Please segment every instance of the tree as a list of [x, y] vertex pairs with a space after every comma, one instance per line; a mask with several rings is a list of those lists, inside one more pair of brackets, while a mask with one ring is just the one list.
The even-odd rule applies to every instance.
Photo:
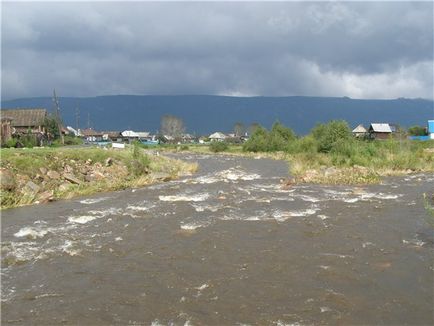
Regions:
[[249, 134], [252, 135], [253, 135], [256, 129], [258, 128], [262, 128], [259, 123], [254, 122], [254, 123], [251, 124], [249, 128]]
[[44, 122], [44, 126], [46, 130], [47, 134], [49, 140], [52, 140], [60, 138], [60, 135], [57, 121], [56, 117], [50, 114], [46, 117]]
[[426, 128], [425, 128], [421, 126], [413, 126], [409, 128], [408, 129], [408, 134], [412, 136], [424, 136], [428, 133], [426, 133]]
[[237, 122], [236, 124], [235, 122], [234, 129], [234, 133], [236, 137], [240, 137], [244, 135], [245, 129], [243, 123], [239, 122]]
[[290, 143], [288, 142], [295, 140], [296, 137], [294, 132], [289, 128], [285, 127], [284, 125], [279, 122], [275, 122], [273, 125], [268, 138], [268, 151], [284, 151]]
[[179, 118], [171, 115], [164, 115], [161, 120], [161, 124], [160, 133], [163, 135], [167, 135], [172, 137], [175, 139], [179, 139], [185, 131], [185, 127], [182, 119]]

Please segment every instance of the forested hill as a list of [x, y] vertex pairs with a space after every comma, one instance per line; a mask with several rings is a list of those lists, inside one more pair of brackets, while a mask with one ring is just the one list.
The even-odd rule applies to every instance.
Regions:
[[[303, 97], [299, 96], [285, 97], [235, 97], [196, 95], [174, 96], [145, 96], [117, 95], [82, 98], [66, 97], [60, 97], [61, 115], [66, 124], [76, 128], [76, 112], [79, 112], [79, 128], [86, 128], [90, 121], [90, 126], [97, 130], [121, 130], [129, 129], [155, 132], [159, 129], [161, 117], [166, 114], [172, 114], [183, 119], [189, 133], [206, 134], [214, 131], [231, 132], [235, 123], [242, 122], [246, 127], [255, 122], [269, 128], [276, 119], [292, 128], [299, 134], [306, 134], [317, 122], [324, 122], [334, 119], [343, 119], [349, 122], [350, 127], [354, 127], [360, 123], [367, 125], [371, 122], [384, 122], [395, 123], [405, 127], [418, 124], [425, 125], [427, 120], [434, 118], [433, 101], [420, 99], [368, 100], [359, 100], [347, 98], [317, 97]], [[41, 107], [46, 108], [51, 112], [53, 108], [52, 100], [49, 96], [38, 98], [25, 98], [6, 101], [2, 101], [2, 108], [26, 108]]]

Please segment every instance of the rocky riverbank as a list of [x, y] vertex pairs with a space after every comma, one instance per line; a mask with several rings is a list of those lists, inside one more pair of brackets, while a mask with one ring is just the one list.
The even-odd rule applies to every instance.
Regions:
[[196, 165], [172, 159], [162, 156], [146, 155], [143, 151], [123, 150], [106, 150], [95, 148], [81, 148], [79, 149], [14, 149], [2, 150], [2, 155], [0, 172], [1, 188], [1, 207], [4, 208], [43, 203], [63, 198], [68, 198], [100, 192], [117, 190], [132, 187], [138, 187], [161, 181], [167, 181], [193, 172], [197, 169]]

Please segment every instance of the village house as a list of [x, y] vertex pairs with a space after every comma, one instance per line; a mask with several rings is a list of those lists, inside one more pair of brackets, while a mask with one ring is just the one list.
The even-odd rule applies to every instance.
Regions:
[[363, 137], [367, 135], [367, 131], [363, 124], [359, 124], [357, 127], [352, 130], [352, 132], [353, 136], [358, 137]]
[[388, 139], [392, 134], [392, 130], [389, 124], [387, 123], [371, 123], [371, 124], [368, 131], [370, 138], [375, 139]]
[[36, 134], [46, 134], [45, 121], [47, 114], [47, 109], [1, 109], [2, 120], [6, 119], [10, 121], [11, 129], [11, 134], [25, 134], [29, 133]]
[[99, 131], [96, 131], [91, 128], [87, 128], [89, 129], [85, 129], [81, 130], [82, 137], [87, 141], [90, 142], [94, 142], [103, 141], [103, 133]]
[[214, 133], [209, 136], [210, 141], [219, 141], [221, 142], [226, 140], [227, 136], [224, 134], [220, 132], [216, 132]]
[[102, 137], [103, 141], [121, 142], [122, 142], [122, 136], [120, 131], [102, 131]]
[[14, 136], [18, 137], [29, 134], [33, 135], [39, 144], [42, 144], [44, 139], [46, 138], [46, 133], [45, 122], [47, 115], [47, 109], [1, 109], [1, 140], [2, 144]]

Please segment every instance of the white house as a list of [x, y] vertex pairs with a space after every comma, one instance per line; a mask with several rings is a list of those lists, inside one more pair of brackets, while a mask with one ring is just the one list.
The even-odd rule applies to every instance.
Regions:
[[355, 137], [362, 137], [366, 135], [367, 134], [367, 130], [366, 129], [363, 125], [364, 124], [359, 124], [356, 128], [352, 130], [352, 132]]
[[224, 141], [227, 137], [226, 135], [220, 132], [216, 132], [212, 134], [209, 137], [210, 141]]

